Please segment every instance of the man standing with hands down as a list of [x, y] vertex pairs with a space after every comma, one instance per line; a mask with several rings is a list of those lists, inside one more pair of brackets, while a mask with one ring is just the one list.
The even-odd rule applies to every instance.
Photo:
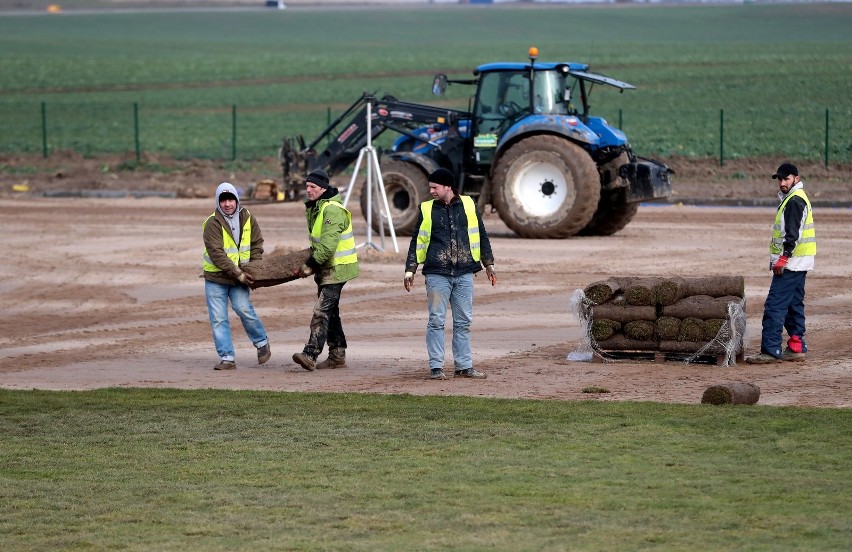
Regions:
[[492, 286], [496, 285], [493, 254], [481, 217], [472, 198], [460, 195], [453, 174], [442, 167], [429, 175], [429, 188], [432, 199], [421, 204], [416, 233], [412, 236], [405, 266], [404, 287], [409, 293], [413, 285], [413, 278], [419, 264], [423, 264], [429, 314], [426, 333], [426, 343], [432, 380], [446, 380], [443, 369], [444, 361], [445, 323], [448, 305], [452, 310], [453, 330], [452, 347], [456, 377], [484, 379], [487, 375], [474, 369], [470, 343], [470, 326], [473, 318], [474, 274], [481, 271], [483, 264]]
[[[807, 347], [804, 341], [805, 325], [805, 313], [804, 306], [806, 274], [813, 269], [816, 252], [816, 241], [813, 215], [810, 202], [804, 190], [797, 167], [789, 163], [782, 163], [772, 178], [778, 180], [780, 204], [776, 213], [770, 245], [770, 269], [773, 274], [768, 294], [765, 302], [762, 323], [761, 349], [759, 354], [747, 358], [746, 362], [752, 364], [766, 364], [787, 361], [804, 361]], [[787, 347], [782, 351], [782, 332], [785, 328], [789, 336]]]
[[[339, 305], [342, 289], [345, 283], [359, 276], [359, 267], [350, 212], [342, 205], [338, 190], [330, 185], [329, 177], [325, 171], [318, 169], [311, 172], [306, 179], [306, 220], [312, 252], [306, 264], [301, 267], [300, 276], [304, 278], [313, 274], [318, 290], [318, 298], [315, 304], [311, 321], [309, 338], [302, 351], [293, 355], [293, 361], [306, 370], [312, 371], [316, 368], [341, 368], [346, 366], [345, 352], [347, 345], [339, 310]], [[328, 359], [317, 364], [316, 361], [327, 341], [329, 346]]]

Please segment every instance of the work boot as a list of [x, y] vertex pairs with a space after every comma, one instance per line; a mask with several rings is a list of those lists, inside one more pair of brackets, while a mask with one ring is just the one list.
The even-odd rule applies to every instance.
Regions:
[[233, 370], [237, 368], [234, 361], [221, 360], [215, 367], [214, 365], [214, 370]]
[[478, 371], [473, 368], [468, 368], [470, 369], [455, 370], [454, 375], [455, 377], [459, 377], [479, 379], [484, 379], [488, 376], [486, 374]]
[[271, 357], [271, 349], [268, 343], [267, 344], [257, 348], [257, 354], [258, 364], [263, 364], [267, 362]]
[[782, 360], [790, 362], [800, 362], [806, 360], [806, 354], [802, 352], [797, 352], [793, 351], [790, 347], [786, 347], [782, 354]]
[[746, 358], [746, 363], [751, 364], [767, 364], [778, 363], [782, 362], [782, 358], [775, 357], [766, 353], [762, 353]]
[[346, 367], [345, 350], [346, 349], [337, 347], [335, 348], [330, 348], [329, 351], [328, 358], [320, 363], [316, 364], [316, 369], [329, 369], [342, 368]]
[[314, 358], [305, 353], [297, 353], [292, 356], [293, 361], [295, 362], [303, 368], [308, 371], [314, 371], [316, 366], [316, 362]]

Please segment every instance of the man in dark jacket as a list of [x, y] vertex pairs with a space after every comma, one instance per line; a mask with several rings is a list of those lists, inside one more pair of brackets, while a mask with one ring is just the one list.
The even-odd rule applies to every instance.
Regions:
[[251, 261], [260, 261], [263, 253], [263, 238], [258, 223], [248, 210], [240, 207], [237, 191], [232, 184], [225, 182], [219, 185], [216, 191], [216, 210], [203, 222], [203, 239], [205, 247], [203, 258], [203, 274], [207, 306], [216, 349], [221, 361], [215, 366], [214, 370], [231, 370], [236, 368], [234, 351], [228, 315], [228, 302], [239, 318], [248, 336], [257, 349], [258, 364], [263, 364], [271, 358], [271, 352], [266, 331], [255, 311], [249, 297], [250, 291], [249, 286], [253, 284], [252, 276], [242, 270], [241, 265]]
[[487, 374], [474, 370], [470, 342], [470, 327], [473, 315], [474, 274], [481, 271], [483, 264], [492, 286], [496, 285], [493, 254], [481, 216], [471, 197], [460, 196], [453, 174], [442, 167], [429, 175], [429, 186], [432, 199], [421, 204], [416, 233], [412, 237], [405, 266], [404, 287], [409, 293], [413, 285], [413, 278], [419, 264], [423, 264], [429, 314], [426, 333], [426, 340], [431, 379], [444, 380], [444, 357], [445, 323], [448, 305], [452, 308], [453, 326], [452, 349], [456, 376], [483, 379]]

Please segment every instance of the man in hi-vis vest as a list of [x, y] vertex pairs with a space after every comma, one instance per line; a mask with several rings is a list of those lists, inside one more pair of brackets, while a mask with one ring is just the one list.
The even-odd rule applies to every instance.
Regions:
[[413, 278], [419, 264], [423, 264], [429, 314], [426, 332], [426, 342], [431, 379], [445, 380], [444, 361], [445, 323], [448, 305], [452, 310], [453, 329], [452, 344], [455, 377], [483, 379], [487, 374], [474, 369], [470, 343], [470, 326], [473, 318], [474, 274], [482, 270], [483, 264], [492, 286], [496, 285], [493, 252], [480, 214], [470, 196], [461, 196], [453, 174], [440, 167], [429, 175], [429, 190], [433, 199], [422, 203], [417, 225], [418, 231], [412, 235], [405, 266], [404, 287], [409, 293], [413, 285]]
[[[765, 302], [762, 324], [761, 350], [759, 354], [745, 359], [749, 364], [765, 364], [786, 361], [804, 361], [807, 348], [804, 339], [805, 329], [805, 313], [804, 306], [806, 274], [813, 269], [816, 252], [816, 241], [813, 215], [810, 202], [804, 191], [797, 167], [788, 163], [783, 163], [771, 178], [779, 180], [779, 206], [776, 213], [770, 245], [770, 269], [773, 275], [768, 295]], [[786, 348], [782, 351], [782, 332], [785, 328], [789, 337]]]
[[257, 221], [247, 209], [240, 207], [237, 191], [232, 184], [225, 182], [219, 185], [216, 191], [216, 210], [203, 222], [203, 239], [205, 247], [203, 258], [203, 274], [207, 306], [216, 349], [221, 361], [215, 366], [214, 370], [231, 370], [236, 368], [235, 355], [229, 322], [228, 302], [239, 318], [248, 336], [257, 349], [258, 364], [263, 364], [271, 358], [271, 352], [265, 328], [254, 309], [249, 296], [253, 278], [241, 269], [242, 264], [263, 259], [263, 238]]
[[[313, 274], [318, 288], [318, 298], [315, 304], [310, 325], [310, 334], [302, 352], [293, 355], [293, 361], [310, 372], [317, 368], [342, 368], [346, 366], [346, 352], [347, 344], [340, 315], [339, 306], [342, 289], [345, 283], [359, 276], [359, 267], [350, 211], [343, 207], [337, 188], [331, 186], [326, 172], [318, 169], [311, 172], [306, 179], [306, 213], [307, 227], [312, 253], [306, 264], [301, 267], [299, 275], [304, 278]], [[328, 358], [320, 363], [316, 362], [327, 341], [329, 348]]]

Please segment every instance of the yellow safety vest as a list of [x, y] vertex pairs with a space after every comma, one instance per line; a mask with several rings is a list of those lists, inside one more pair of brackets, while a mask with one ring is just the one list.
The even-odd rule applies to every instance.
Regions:
[[[242, 229], [240, 243], [238, 247], [226, 226], [222, 225], [223, 241], [224, 251], [232, 262], [238, 266], [243, 261], [249, 261], [251, 253], [251, 216], [250, 212], [246, 211], [248, 215]], [[203, 270], [207, 272], [222, 272], [220, 268], [213, 264], [209, 257], [208, 252], [205, 247], [203, 258]], [[215, 216], [215, 211], [202, 223], [202, 228], [206, 228], [207, 223]], [[239, 216], [239, 211], [234, 215]]]
[[340, 203], [336, 201], [326, 201], [321, 207], [310, 233], [310, 239], [313, 244], [320, 244], [324, 217], [324, 211], [329, 205], [333, 205], [341, 209], [346, 213], [347, 225], [343, 233], [340, 234], [340, 238], [332, 262], [332, 266], [356, 263], [357, 261], [356, 247], [351, 220], [351, 213]]
[[770, 255], [783, 255], [784, 229], [782, 225], [783, 219], [783, 214], [787, 203], [791, 197], [796, 196], [801, 197], [805, 202], [807, 206], [807, 213], [801, 235], [792, 253], [793, 257], [810, 256], [815, 256], [816, 252], [816, 246], [815, 229], [813, 221], [811, 205], [806, 195], [803, 190], [799, 189], [788, 195], [781, 204], [778, 209], [773, 227], [773, 236], [770, 245]]
[[[425, 262], [429, 245], [431, 239], [432, 217], [431, 217], [434, 200], [429, 200], [421, 204], [422, 222], [419, 228], [416, 247], [416, 261], [421, 264]], [[471, 197], [467, 196], [460, 196], [467, 219], [468, 225], [468, 234], [471, 253], [474, 261], [479, 261], [481, 257], [479, 225], [479, 221], [476, 215], [475, 203]]]

